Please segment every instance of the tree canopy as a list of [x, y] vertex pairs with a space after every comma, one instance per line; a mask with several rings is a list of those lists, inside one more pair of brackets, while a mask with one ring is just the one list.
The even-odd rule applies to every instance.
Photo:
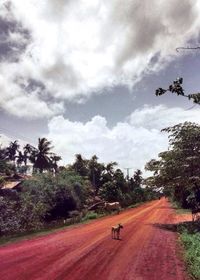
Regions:
[[200, 93], [185, 94], [185, 92], [182, 85], [183, 83], [183, 78], [177, 78], [177, 79], [173, 81], [173, 82], [167, 89], [159, 88], [155, 91], [155, 95], [158, 96], [162, 95], [168, 92], [182, 96], [188, 98], [188, 99], [193, 101], [193, 103], [200, 105]]
[[[199, 194], [200, 190], [200, 125], [193, 123], [189, 122], [185, 122], [174, 126], [163, 129], [162, 131], [169, 133], [169, 149], [159, 154], [159, 159], [157, 160], [153, 159], [146, 164], [146, 170], [153, 171], [154, 176], [148, 178], [146, 182], [153, 187], [158, 188], [163, 188], [165, 193], [169, 194], [176, 200], [184, 207], [192, 207], [196, 204], [200, 203], [200, 198]], [[191, 202], [190, 197], [194, 197]]]

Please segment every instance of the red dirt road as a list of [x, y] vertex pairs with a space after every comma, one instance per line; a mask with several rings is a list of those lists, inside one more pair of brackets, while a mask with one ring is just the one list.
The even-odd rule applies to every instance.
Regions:
[[[170, 208], [169, 203], [164, 199], [160, 200], [147, 203], [137, 208], [128, 210], [118, 215], [106, 217], [87, 224], [78, 226], [40, 237], [0, 247], [0, 280], [30, 280], [34, 279], [51, 280], [95, 280], [186, 280], [183, 263], [177, 256], [177, 235], [173, 232], [162, 229], [154, 224], [170, 224], [177, 221], [174, 211]], [[120, 222], [124, 225], [121, 236], [123, 240], [117, 240], [111, 239], [110, 227]]]

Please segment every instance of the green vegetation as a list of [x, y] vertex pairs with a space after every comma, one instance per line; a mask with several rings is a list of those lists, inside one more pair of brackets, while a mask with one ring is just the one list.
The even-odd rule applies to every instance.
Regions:
[[183, 243], [184, 251], [184, 257], [187, 265], [188, 273], [191, 275], [192, 279], [196, 279], [196, 280], [200, 279], [200, 222], [198, 221], [196, 222], [187, 222], [181, 223], [177, 225], [177, 230], [180, 234], [180, 238], [182, 245]]
[[199, 280], [200, 278], [200, 221], [195, 221], [197, 222], [185, 222], [177, 224], [163, 225], [161, 225], [161, 227], [171, 231], [178, 232], [180, 236], [180, 241], [183, 246], [184, 250], [184, 257], [188, 272], [192, 279]]
[[[178, 232], [180, 235], [180, 240], [183, 246], [184, 250], [184, 257], [187, 267], [188, 272], [191, 277], [191, 278], [196, 280], [200, 279], [200, 221], [192, 222], [193, 221], [189, 222], [186, 222], [180, 223], [171, 227], [172, 230]], [[172, 204], [178, 214], [183, 214], [188, 213], [188, 210], [182, 208], [178, 206], [176, 202], [173, 202]]]
[[171, 201], [172, 207], [176, 212], [178, 214], [191, 214], [191, 210], [189, 209], [185, 209], [181, 207], [178, 203], [178, 202], [171, 200], [170, 203]]
[[[162, 191], [171, 201], [174, 208], [177, 212], [182, 214], [185, 213], [185, 209], [191, 209], [196, 210], [200, 209], [200, 130], [200, 125], [194, 123], [187, 122], [163, 129], [162, 131], [169, 133], [169, 149], [159, 154], [159, 159], [153, 159], [146, 164], [146, 170], [153, 172], [153, 175], [145, 180], [146, 184], [153, 189]], [[180, 239], [184, 247], [184, 253], [189, 273], [193, 279], [200, 279], [200, 220], [193, 221], [176, 224], [160, 225], [157, 226], [160, 227], [180, 233]], [[180, 85], [175, 83], [173, 86], [179, 87]], [[181, 85], [183, 81], [179, 81]], [[170, 89], [173, 90], [172, 86]]]
[[189, 274], [195, 279], [200, 279], [200, 233], [192, 234], [186, 232], [181, 234], [181, 240], [184, 246], [185, 250], [185, 257], [188, 267]]
[[182, 208], [199, 208], [200, 206], [200, 132], [200, 126], [194, 123], [187, 122], [163, 129], [162, 131], [169, 133], [169, 149], [159, 154], [159, 159], [157, 160], [153, 159], [146, 164], [146, 170], [153, 171], [153, 176], [146, 179], [146, 184], [156, 189], [161, 189], [166, 195], [171, 197], [172, 200], [177, 202]]
[[89, 211], [83, 219], [83, 221], [91, 220], [96, 219], [101, 216], [99, 215], [93, 211], [90, 211], [90, 213]]
[[158, 88], [155, 93], [156, 96], [159, 96], [165, 94], [166, 92], [170, 92], [174, 94], [175, 94], [188, 98], [188, 99], [193, 101], [193, 103], [200, 105], [200, 93], [187, 94], [186, 95], [182, 86], [183, 80], [183, 78], [177, 78], [176, 81], [175, 79], [171, 85], [169, 85], [168, 89]]
[[[5, 167], [1, 169], [0, 186], [0, 236], [20, 234], [69, 225], [83, 221], [94, 219], [105, 214], [104, 202], [113, 202], [118, 201], [122, 207], [127, 207], [135, 204], [157, 198], [157, 192], [147, 187], [143, 186], [142, 172], [137, 169], [131, 178], [126, 178], [121, 170], [117, 166], [117, 162], [112, 162], [105, 164], [98, 161], [96, 154], [89, 159], [84, 159], [79, 153], [75, 157], [75, 161], [71, 165], [59, 167], [56, 163], [62, 158], [52, 153], [51, 142], [44, 138], [38, 139], [38, 147], [36, 148], [28, 144], [21, 149], [17, 141], [11, 142], [9, 146], [5, 148], [0, 148], [0, 166]], [[21, 174], [26, 173], [26, 166], [31, 163], [33, 167], [33, 172], [32, 176], [22, 176], [20, 188], [15, 190], [3, 188], [7, 181], [12, 180], [19, 180]], [[90, 213], [89, 209], [95, 211]], [[9, 172], [9, 177], [5, 174]], [[90, 209], [93, 205], [95, 209]]]

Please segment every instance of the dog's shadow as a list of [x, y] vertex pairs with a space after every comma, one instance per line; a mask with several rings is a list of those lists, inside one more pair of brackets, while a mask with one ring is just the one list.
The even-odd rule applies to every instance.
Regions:
[[113, 238], [112, 236], [112, 240], [121, 241], [123, 241], [122, 238]]

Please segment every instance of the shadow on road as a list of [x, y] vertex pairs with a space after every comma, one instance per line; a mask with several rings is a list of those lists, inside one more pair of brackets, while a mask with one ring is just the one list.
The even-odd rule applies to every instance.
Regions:
[[194, 221], [196, 222], [189, 221], [185, 221], [187, 222], [183, 222], [175, 224], [164, 224], [158, 223], [152, 224], [152, 226], [163, 230], [168, 230], [174, 232], [182, 233], [183, 231], [187, 231], [187, 232], [192, 234], [193, 233], [200, 232], [200, 221]]
[[122, 238], [116, 239], [118, 238], [112, 238], [112, 240], [121, 241], [123, 241]]

